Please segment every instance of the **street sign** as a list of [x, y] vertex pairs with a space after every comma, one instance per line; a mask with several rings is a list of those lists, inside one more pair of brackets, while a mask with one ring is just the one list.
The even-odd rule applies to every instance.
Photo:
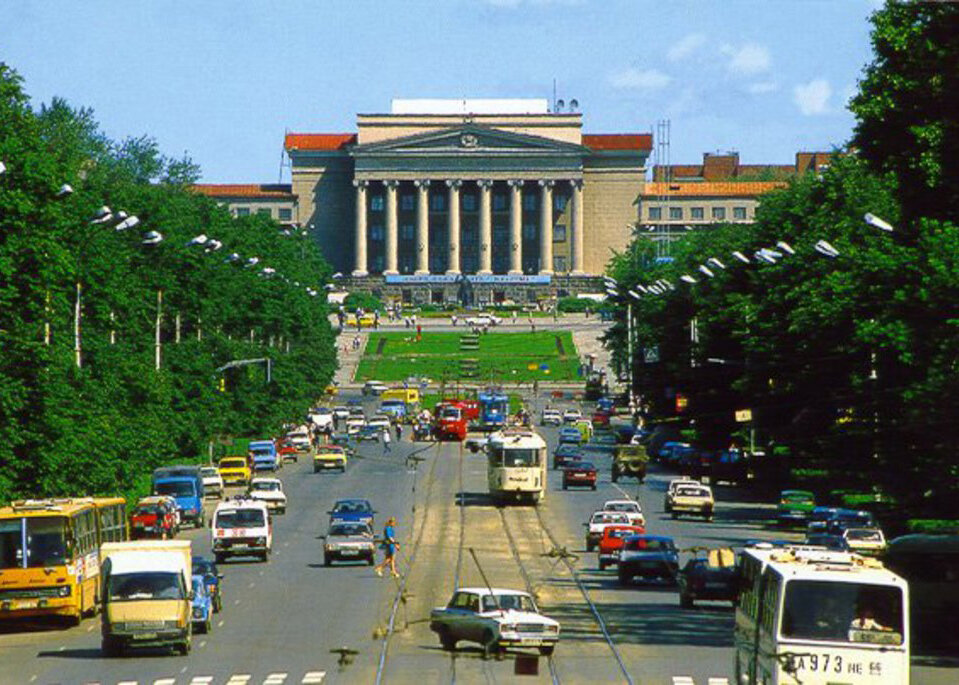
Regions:
[[752, 414], [751, 409], [744, 409], [735, 411], [735, 421], [743, 423], [752, 421]]

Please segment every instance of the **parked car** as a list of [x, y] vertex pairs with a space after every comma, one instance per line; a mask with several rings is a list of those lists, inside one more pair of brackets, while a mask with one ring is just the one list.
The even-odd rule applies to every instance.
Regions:
[[212, 623], [213, 605], [211, 596], [208, 594], [204, 578], [201, 576], [194, 575], [191, 580], [192, 586], [192, 619], [193, 631], [199, 633], [209, 633], [212, 628]]
[[600, 570], [604, 570], [608, 566], [615, 566], [618, 562], [620, 553], [625, 539], [631, 536], [646, 533], [645, 528], [641, 526], [627, 525], [611, 525], [604, 528], [598, 546], [598, 565]]
[[358, 521], [349, 521], [337, 520], [330, 524], [328, 531], [324, 538], [324, 566], [330, 566], [335, 561], [359, 561], [374, 566], [375, 560], [375, 550], [374, 533], [370, 523]]
[[222, 496], [224, 488], [224, 483], [217, 466], [204, 466], [200, 468], [200, 473], [203, 480], [204, 492], [205, 496], [214, 496], [218, 498]]
[[566, 490], [570, 487], [588, 487], [596, 491], [597, 469], [591, 462], [581, 461], [567, 463], [563, 468], [562, 489]]
[[591, 516], [589, 521], [583, 524], [586, 529], [585, 544], [587, 552], [591, 552], [598, 544], [603, 534], [604, 529], [609, 525], [631, 525], [630, 517], [625, 513], [619, 512], [596, 511]]
[[365, 522], [372, 526], [374, 525], [374, 517], [375, 513], [369, 501], [365, 499], [352, 498], [336, 500], [333, 507], [329, 512], [331, 524], [337, 521], [352, 522]]
[[618, 579], [620, 584], [627, 585], [637, 576], [645, 580], [658, 579], [674, 582], [678, 571], [678, 553], [672, 538], [646, 534], [632, 536], [625, 539], [618, 563]]
[[270, 477], [256, 477], [251, 480], [248, 492], [248, 496], [252, 499], [264, 502], [271, 513], [285, 514], [287, 507], [287, 497], [283, 490], [283, 485], [281, 479]]
[[550, 425], [557, 426], [561, 425], [563, 421], [561, 412], [557, 409], [547, 408], [542, 411], [540, 423], [542, 425]]
[[707, 521], [713, 520], [715, 502], [711, 488], [702, 484], [690, 485], [679, 485], [673, 495], [670, 507], [670, 513], [675, 520], [681, 514], [688, 514], [700, 516]]
[[730, 601], [735, 606], [738, 599], [739, 583], [735, 554], [731, 548], [718, 548], [696, 553], [683, 567], [678, 573], [677, 578], [680, 606], [684, 608], [692, 608], [696, 600]]
[[362, 391], [363, 395], [374, 396], [378, 396], [389, 389], [387, 385], [379, 381], [371, 380], [365, 382]]
[[582, 460], [583, 453], [579, 445], [572, 443], [560, 443], [554, 452], [552, 465], [554, 469], [560, 468], [571, 462]]
[[797, 523], [806, 524], [815, 507], [815, 497], [812, 492], [804, 490], [785, 490], [781, 492], [777, 512], [777, 524], [782, 525], [789, 525]]
[[223, 576], [219, 571], [215, 562], [204, 557], [198, 556], [192, 557], [192, 575], [195, 577], [202, 577], [206, 586], [207, 592], [211, 598], [214, 613], [218, 613], [222, 608], [222, 582]]
[[443, 649], [454, 650], [459, 641], [479, 642], [488, 656], [510, 647], [535, 648], [543, 655], [552, 654], [559, 639], [560, 623], [540, 613], [531, 595], [517, 590], [481, 587], [473, 588], [466, 587], [457, 589], [446, 606], [433, 609], [430, 616], [430, 629], [438, 635]]
[[631, 524], [637, 526], [645, 526], [645, 518], [640, 505], [637, 501], [630, 499], [615, 499], [607, 500], [604, 504], [602, 510], [605, 511], [625, 513], [629, 518]]

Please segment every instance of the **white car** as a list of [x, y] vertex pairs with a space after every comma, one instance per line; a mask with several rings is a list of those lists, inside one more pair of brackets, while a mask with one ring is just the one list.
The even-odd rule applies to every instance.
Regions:
[[629, 499], [615, 499], [606, 501], [603, 507], [603, 511], [616, 512], [620, 512], [624, 513], [629, 517], [631, 525], [645, 527], [645, 518], [640, 505], [637, 501]]
[[864, 555], [875, 556], [880, 554], [886, 550], [887, 544], [882, 530], [875, 528], [848, 528], [843, 531], [842, 536], [848, 548], [852, 551]]
[[248, 494], [251, 499], [263, 502], [269, 511], [279, 514], [284, 514], [287, 507], [287, 498], [284, 492], [282, 483], [278, 478], [266, 477], [256, 477], [251, 480], [249, 488]]
[[362, 389], [362, 395], [368, 395], [379, 396], [388, 389], [387, 385], [379, 381], [370, 380], [365, 383]]
[[350, 417], [346, 423], [346, 430], [348, 435], [355, 435], [359, 433], [362, 427], [366, 425], [366, 420], [361, 417]]
[[464, 441], [464, 448], [469, 449], [473, 454], [481, 451], [485, 451], [489, 440], [489, 433], [468, 433]]
[[496, 326], [500, 324], [502, 320], [491, 314], [483, 313], [466, 317], [463, 321], [468, 326], [482, 327], [487, 326]]
[[384, 414], [376, 414], [366, 421], [366, 425], [375, 427], [382, 430], [387, 430], [391, 428], [391, 422], [389, 417]]
[[216, 466], [201, 466], [200, 473], [203, 483], [205, 495], [214, 495], [221, 498], [224, 488], [224, 484], [222, 479]]
[[268, 509], [264, 502], [251, 499], [235, 498], [220, 503], [215, 511], [211, 527], [212, 546], [217, 564], [222, 564], [226, 558], [233, 556], [257, 556], [264, 562], [268, 561], [272, 548], [272, 524]]
[[309, 453], [312, 447], [312, 440], [309, 431], [304, 427], [300, 427], [286, 434], [285, 439], [289, 442], [301, 453]]
[[323, 429], [329, 427], [331, 428], [333, 424], [333, 410], [328, 407], [318, 407], [311, 409], [309, 415], [309, 419], [314, 426]]
[[543, 655], [551, 655], [559, 639], [560, 623], [540, 613], [533, 599], [528, 593], [515, 590], [480, 587], [457, 588], [447, 606], [433, 609], [430, 618], [430, 629], [437, 633], [444, 650], [455, 650], [458, 641], [479, 642], [488, 656], [511, 647], [520, 648], [535, 648]]
[[348, 418], [350, 414], [348, 407], [343, 405], [340, 405], [333, 407], [332, 412], [333, 416], [338, 420], [344, 420]]
[[556, 409], [543, 409], [541, 417], [540, 425], [551, 425], [558, 426], [563, 423], [562, 413]]
[[582, 524], [587, 528], [586, 537], [586, 550], [591, 553], [602, 538], [604, 529], [610, 525], [632, 525], [630, 518], [625, 512], [597, 511], [592, 514], [589, 522]]
[[571, 408], [564, 411], [562, 416], [563, 422], [567, 424], [571, 424], [583, 418], [582, 413], [579, 409]]

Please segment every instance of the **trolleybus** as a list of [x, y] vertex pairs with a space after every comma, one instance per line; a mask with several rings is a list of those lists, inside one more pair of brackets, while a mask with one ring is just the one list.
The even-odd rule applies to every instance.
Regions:
[[883, 566], [878, 560], [847, 552], [833, 552], [822, 548], [795, 546], [776, 548], [760, 546], [745, 549], [741, 558], [741, 592], [736, 612], [735, 635], [735, 683], [800, 685], [909, 683], [910, 672], [908, 582]]
[[0, 621], [24, 617], [53, 616], [65, 617], [72, 624], [78, 624], [83, 615], [96, 613], [99, 603], [99, 547], [101, 543], [128, 540], [128, 529], [124, 498], [76, 498], [68, 499], [15, 501], [11, 506], [0, 508]]
[[545, 495], [546, 487], [546, 443], [538, 433], [529, 428], [509, 428], [491, 434], [487, 443], [488, 467], [488, 485], [490, 494], [495, 500], [510, 501], [528, 500], [535, 503], [541, 501]]

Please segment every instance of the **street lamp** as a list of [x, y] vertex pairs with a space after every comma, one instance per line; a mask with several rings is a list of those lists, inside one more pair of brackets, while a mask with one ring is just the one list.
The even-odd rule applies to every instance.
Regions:
[[886, 221], [879, 217], [871, 213], [866, 213], [863, 218], [867, 224], [887, 232], [894, 232], [894, 227]]

